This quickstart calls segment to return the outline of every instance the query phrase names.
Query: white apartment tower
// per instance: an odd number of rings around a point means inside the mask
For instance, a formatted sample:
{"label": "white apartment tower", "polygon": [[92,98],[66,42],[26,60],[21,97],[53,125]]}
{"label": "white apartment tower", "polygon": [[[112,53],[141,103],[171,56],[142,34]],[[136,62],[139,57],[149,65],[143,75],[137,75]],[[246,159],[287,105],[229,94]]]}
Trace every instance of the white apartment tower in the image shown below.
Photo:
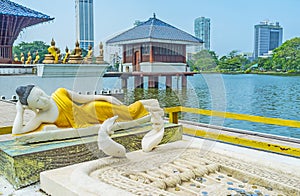
{"label": "white apartment tower", "polygon": [[194,20],[194,28],[195,36],[200,39],[204,41],[204,43],[200,46],[196,47],[196,51],[194,52],[197,52],[204,49],[209,50],[210,50],[210,19],[208,18],[203,17],[199,17]]}
{"label": "white apartment tower", "polygon": [[256,59],[261,56],[265,56],[269,53],[268,52],[278,47],[282,44],[283,30],[283,29],[279,24],[279,22],[273,23],[269,23],[268,20],[254,26],[254,59]]}

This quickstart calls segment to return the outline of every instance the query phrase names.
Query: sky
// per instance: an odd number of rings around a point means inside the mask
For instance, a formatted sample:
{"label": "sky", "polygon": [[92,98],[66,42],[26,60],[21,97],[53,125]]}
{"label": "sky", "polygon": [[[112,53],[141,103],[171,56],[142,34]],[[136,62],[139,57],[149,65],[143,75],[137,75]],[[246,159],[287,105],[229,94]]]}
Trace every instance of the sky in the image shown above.
{"label": "sky", "polygon": [[[262,21],[267,20],[271,22],[279,22],[283,29],[283,41],[296,37],[300,37],[300,0],[294,0],[209,0],[108,0],[94,0],[94,11],[95,45],[104,42],[113,36],[126,30],[133,27],[133,23],[137,20],[146,21],[156,13],[157,18],[174,26],[190,34],[194,35],[194,20],[198,17],[206,17],[211,19],[211,50],[215,51],[219,56],[227,55],[230,51],[235,50],[242,52],[253,52],[254,44],[254,25]],[[15,43],[15,45],[21,42],[43,41],[50,45],[51,38],[55,38],[57,48],[58,46],[63,51],[65,47],[74,48],[76,40],[75,23],[75,0],[10,0],[12,1],[55,18],[54,21],[40,24],[25,29],[19,36]]]}

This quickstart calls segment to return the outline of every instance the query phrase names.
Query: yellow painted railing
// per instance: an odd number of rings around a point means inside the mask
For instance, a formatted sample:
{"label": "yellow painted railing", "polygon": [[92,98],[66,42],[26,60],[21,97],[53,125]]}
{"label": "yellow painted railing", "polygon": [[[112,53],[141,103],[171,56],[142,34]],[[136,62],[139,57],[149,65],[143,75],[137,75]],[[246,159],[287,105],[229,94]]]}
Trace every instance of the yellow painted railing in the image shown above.
{"label": "yellow painted railing", "polygon": [[209,110],[200,109],[183,107],[181,106],[177,106],[179,107],[173,107],[164,109],[166,113],[169,113],[169,122],[177,124],[178,122],[178,113],[180,112],[184,112],[197,114],[210,116],[214,116],[224,118],[254,122],[268,124],[283,126],[298,128],[300,128],[300,121],[293,120],[289,120],[277,118],[272,118],[257,116],[250,115],[225,112]]}
{"label": "yellow painted railing", "polygon": [[13,133],[12,132],[12,126],[7,126],[5,127],[0,127],[0,135],[9,134]]}
{"label": "yellow painted railing", "polygon": [[[234,145],[244,146],[256,149],[278,153],[282,154],[296,157],[300,157],[300,148],[290,146],[286,146],[279,144],[266,141],[248,138],[244,137],[240,137],[228,134],[216,133],[203,130],[197,128],[193,128],[183,127],[183,132],[189,135],[196,136],[208,139],[215,140],[227,143],[236,144]],[[224,112],[209,110],[190,108],[178,106],[179,107],[166,108],[164,109],[166,113],[169,113],[169,122],[178,124],[178,116],[179,112],[184,112],[197,114],[201,115],[214,116],[224,118],[228,118],[238,120],[248,121],[252,122],[268,124],[298,128],[300,128],[300,121],[280,119],[278,118],[272,118],[233,113],[228,112]]]}
{"label": "yellow painted railing", "polygon": [[232,135],[227,134],[217,133],[207,131],[199,129],[195,129],[186,127],[183,127],[183,132],[188,135],[200,137],[207,139],[215,140],[227,143],[236,144],[234,145],[244,146],[256,149],[287,155],[296,157],[300,157],[300,148],[274,143],[274,141],[266,141],[248,138],[246,137],[240,137]]}

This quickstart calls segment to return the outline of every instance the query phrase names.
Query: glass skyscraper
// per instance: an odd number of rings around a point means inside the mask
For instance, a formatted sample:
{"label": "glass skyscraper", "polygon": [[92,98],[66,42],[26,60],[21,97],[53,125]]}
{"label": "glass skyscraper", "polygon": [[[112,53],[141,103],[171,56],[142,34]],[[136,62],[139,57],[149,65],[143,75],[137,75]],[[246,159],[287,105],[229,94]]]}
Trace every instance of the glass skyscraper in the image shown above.
{"label": "glass skyscraper", "polygon": [[268,20],[254,26],[254,59],[256,59],[260,56],[265,56],[269,53],[268,52],[278,47],[282,44],[283,30],[283,29],[279,24],[279,22],[273,23],[269,23]]}
{"label": "glass skyscraper", "polygon": [[94,46],[94,25],[93,4],[93,0],[75,0],[76,20],[76,36],[80,44],[80,47],[86,50],[87,51],[90,44],[93,48]]}
{"label": "glass skyscraper", "polygon": [[203,49],[210,50],[210,19],[208,18],[203,17],[199,17],[194,20],[194,29],[195,35],[198,39],[199,38],[204,41],[203,45],[198,47],[196,47],[196,52],[197,52]]}

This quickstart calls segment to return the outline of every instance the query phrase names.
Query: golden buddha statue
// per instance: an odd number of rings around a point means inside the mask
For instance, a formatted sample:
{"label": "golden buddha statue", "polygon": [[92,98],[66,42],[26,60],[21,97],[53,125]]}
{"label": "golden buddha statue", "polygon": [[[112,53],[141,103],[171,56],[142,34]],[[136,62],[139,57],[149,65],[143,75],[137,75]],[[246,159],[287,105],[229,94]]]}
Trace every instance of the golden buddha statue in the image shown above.
{"label": "golden buddha statue", "polygon": [[68,63],[73,64],[81,64],[83,60],[82,55],[82,50],[79,46],[79,43],[77,39],[75,46],[75,48],[73,52],[70,56]]}
{"label": "golden buddha statue", "polygon": [[82,50],[79,46],[79,44],[78,39],[75,44],[74,55],[77,56],[81,56],[82,54]]}
{"label": "golden buddha statue", "polygon": [[14,54],[14,61],[17,62],[19,61],[17,54]]}
{"label": "golden buddha statue", "polygon": [[85,57],[90,58],[93,56],[93,52],[92,47],[93,46],[89,45],[88,50],[87,56]]}
{"label": "golden buddha statue", "polygon": [[47,64],[51,64],[55,63],[55,64],[59,62],[59,56],[58,51],[59,49],[55,47],[55,42],[53,38],[52,37],[51,45],[48,49],[48,53],[50,54],[46,54],[43,63]]}
{"label": "golden buddha statue", "polygon": [[69,61],[70,53],[68,47],[66,47],[65,51],[66,53],[63,60],[63,64],[67,63]]}
{"label": "golden buddha statue", "polygon": [[58,58],[56,63],[61,63],[61,52],[59,48],[57,48],[57,56]]}
{"label": "golden buddha statue", "polygon": [[92,60],[93,54],[92,46],[90,45],[89,44],[88,51],[88,52],[85,58],[84,57],[84,62],[88,64],[92,63],[93,59]]}
{"label": "golden buddha statue", "polygon": [[25,58],[23,53],[20,54],[21,58],[21,63],[24,64],[25,64]]}
{"label": "golden buddha statue", "polygon": [[35,61],[34,59],[33,64],[35,64],[39,63],[40,57],[38,51],[36,51],[35,57]]}
{"label": "golden buddha statue", "polygon": [[29,51],[27,55],[26,65],[27,64],[31,64],[32,62],[32,57],[30,51]]}

